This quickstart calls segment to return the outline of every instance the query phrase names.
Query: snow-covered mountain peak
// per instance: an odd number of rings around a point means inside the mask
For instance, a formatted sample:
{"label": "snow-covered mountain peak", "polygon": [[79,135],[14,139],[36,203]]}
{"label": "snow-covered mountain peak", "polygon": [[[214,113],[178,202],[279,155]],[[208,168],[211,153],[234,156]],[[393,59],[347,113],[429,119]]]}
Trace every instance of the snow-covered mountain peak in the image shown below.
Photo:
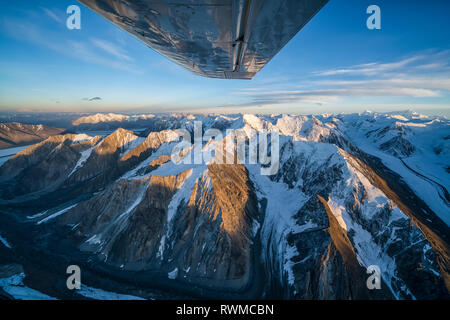
{"label": "snow-covered mountain peak", "polygon": [[108,113],[107,114],[97,113],[97,114],[81,117],[71,123],[75,126],[77,126],[81,124],[95,124],[103,122],[121,122],[130,118],[129,116],[120,114]]}

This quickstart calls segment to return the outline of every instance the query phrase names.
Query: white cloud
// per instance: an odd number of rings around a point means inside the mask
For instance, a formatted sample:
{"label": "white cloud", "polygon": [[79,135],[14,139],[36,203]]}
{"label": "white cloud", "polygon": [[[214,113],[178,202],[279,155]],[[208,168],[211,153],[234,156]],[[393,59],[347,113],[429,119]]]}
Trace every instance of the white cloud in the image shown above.
{"label": "white cloud", "polygon": [[[417,55],[394,62],[388,63],[377,63],[373,62],[342,68],[325,71],[313,72],[312,76],[296,81],[290,80],[271,86],[263,86],[244,89],[234,93],[237,95],[247,97],[248,101],[241,105],[245,106],[268,105],[295,103],[301,103],[326,104],[337,100],[342,97],[395,97],[428,98],[440,97],[450,91],[450,70],[447,63],[450,52],[444,51],[436,53]],[[294,81],[295,87],[291,86]],[[337,80],[334,76],[339,76]]]}
{"label": "white cloud", "polygon": [[411,97],[436,97],[440,95],[438,91],[416,88],[391,88],[387,87],[371,88],[357,88],[349,86],[345,88],[333,88],[313,90],[308,90],[300,91],[296,90],[255,92],[255,91],[248,92],[246,91],[238,92],[239,95],[249,96],[250,101],[241,105],[245,106],[293,103],[302,103],[317,104],[321,105],[336,101],[341,97],[384,97],[388,96]]}
{"label": "white cloud", "polygon": [[91,41],[96,47],[101,49],[106,52],[118,58],[123,60],[132,61],[132,60],[121,48],[110,42],[104,40],[98,39],[91,39]]}
{"label": "white cloud", "polygon": [[347,75],[373,75],[393,71],[401,69],[421,59],[421,56],[415,56],[400,61],[389,63],[369,63],[345,68],[316,72],[315,74],[319,76]]}
{"label": "white cloud", "polygon": [[[120,50],[114,51],[116,47],[103,43],[103,47],[94,45],[90,42],[76,40],[66,39],[59,41],[52,41],[49,39],[56,38],[51,36],[51,31],[42,29],[37,25],[25,20],[9,19],[10,18],[0,21],[1,30],[10,36],[23,41],[27,41],[47,48],[71,58],[90,63],[99,65],[110,68],[138,74],[143,72],[127,61],[127,56],[124,54],[121,55]],[[104,53],[105,51],[113,55],[113,57],[105,57]],[[103,50],[100,54],[96,48]]]}
{"label": "white cloud", "polygon": [[43,7],[42,8],[42,9],[47,15],[49,17],[55,21],[59,23],[64,23],[62,16],[60,15],[54,11],[50,9]]}

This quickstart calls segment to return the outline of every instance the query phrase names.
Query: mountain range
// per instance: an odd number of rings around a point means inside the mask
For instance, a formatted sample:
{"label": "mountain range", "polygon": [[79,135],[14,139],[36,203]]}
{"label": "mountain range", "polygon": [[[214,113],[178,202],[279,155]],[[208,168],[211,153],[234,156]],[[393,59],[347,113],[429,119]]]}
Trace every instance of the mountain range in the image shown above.
{"label": "mountain range", "polygon": [[[0,244],[0,278],[2,267],[21,271],[26,285],[49,296],[62,299],[80,297],[65,288],[65,268],[70,264],[80,265],[88,286],[149,299],[162,299],[179,297],[200,298],[358,299],[440,299],[449,297],[450,281],[450,205],[450,120],[440,117],[429,117],[409,111],[392,113],[328,114],[311,116],[279,114],[267,115],[207,115],[187,114],[165,115],[91,115],[74,120],[65,133],[54,132],[47,138],[14,155],[0,167],[0,236],[8,246]],[[175,163],[170,157],[185,132],[194,133],[195,121],[200,121],[204,131],[213,128],[220,130],[224,137],[235,130],[247,132],[249,137],[244,146],[248,154],[251,135],[279,133],[278,169],[273,175],[261,175],[261,163],[219,163],[217,152],[209,163]],[[371,290],[367,288],[368,266],[377,266],[381,273],[381,290]],[[200,151],[205,154],[220,141],[205,140]],[[0,296],[11,296],[11,288],[5,285],[0,291]],[[225,153],[238,147],[233,143]]]}
{"label": "mountain range", "polygon": [[0,123],[0,149],[16,147],[28,145],[44,140],[50,136],[62,133],[64,129],[55,128],[43,125],[30,125],[15,122],[11,123]]}

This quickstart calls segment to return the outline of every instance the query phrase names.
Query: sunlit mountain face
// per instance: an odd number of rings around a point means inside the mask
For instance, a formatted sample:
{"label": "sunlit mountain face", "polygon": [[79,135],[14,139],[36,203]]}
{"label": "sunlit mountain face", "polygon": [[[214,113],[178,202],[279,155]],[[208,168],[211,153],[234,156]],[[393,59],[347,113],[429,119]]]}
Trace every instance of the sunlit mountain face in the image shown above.
{"label": "sunlit mountain face", "polygon": [[[237,299],[438,299],[447,298],[450,286],[450,195],[450,121],[444,117],[425,116],[411,111],[380,113],[367,111],[358,114],[289,115],[217,114],[72,114],[62,117],[52,114],[37,114],[32,118],[11,114],[1,123],[0,213],[0,298],[83,299],[169,299],[176,298]],[[76,264],[83,272],[83,289],[68,291],[66,268]],[[380,289],[369,289],[368,270],[379,270]]]}

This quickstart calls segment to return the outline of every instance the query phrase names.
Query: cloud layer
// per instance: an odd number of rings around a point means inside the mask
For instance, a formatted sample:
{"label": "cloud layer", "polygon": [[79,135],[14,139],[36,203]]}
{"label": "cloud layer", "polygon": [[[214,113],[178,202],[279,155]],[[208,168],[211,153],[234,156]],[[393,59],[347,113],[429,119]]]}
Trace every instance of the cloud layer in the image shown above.
{"label": "cloud layer", "polygon": [[421,98],[435,98],[440,97],[450,92],[450,67],[448,63],[450,56],[450,51],[442,51],[440,52],[430,52],[405,58],[387,63],[370,62],[363,64],[313,72],[303,80],[288,79],[284,80],[286,90],[274,89],[275,85],[278,88],[283,87],[278,81],[272,88],[269,83],[261,87],[247,88],[234,93],[239,96],[247,97],[248,101],[241,106],[256,106],[295,103],[303,103],[323,105],[344,97],[398,97]]}

